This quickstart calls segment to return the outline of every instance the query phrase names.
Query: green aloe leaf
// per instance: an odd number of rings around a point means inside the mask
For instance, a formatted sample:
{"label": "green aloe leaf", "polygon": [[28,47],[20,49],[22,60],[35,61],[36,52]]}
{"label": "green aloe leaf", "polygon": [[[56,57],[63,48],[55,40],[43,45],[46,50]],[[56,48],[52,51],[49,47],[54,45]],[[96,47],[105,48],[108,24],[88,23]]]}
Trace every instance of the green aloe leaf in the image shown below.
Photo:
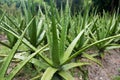
{"label": "green aloe leaf", "polygon": [[44,73],[41,79],[42,80],[51,80],[55,73],[56,73],[57,69],[50,67],[48,67]]}
{"label": "green aloe leaf", "polygon": [[109,44],[107,48],[106,46],[106,50],[115,49],[120,48],[120,45],[118,44]]}
{"label": "green aloe leaf", "polygon": [[[25,14],[26,23],[27,25],[29,21],[34,17],[36,17],[36,12],[33,11],[35,11],[34,8],[35,6],[32,0],[28,0],[28,1],[29,2],[25,3],[25,0],[21,0],[21,5],[23,8],[23,10]],[[36,27],[37,23],[36,25],[36,19],[34,19],[29,28],[27,32],[28,35],[30,40],[28,41],[35,47],[37,47],[37,25]],[[28,9],[26,5],[26,3],[28,6]]]}
{"label": "green aloe leaf", "polygon": [[[46,69],[49,65],[41,60],[34,58],[32,58],[29,62],[43,69]],[[19,59],[24,61],[28,56],[25,56],[26,53],[22,54],[22,55],[19,53],[14,56],[15,59]],[[39,54],[40,54],[40,53],[39,52]]]}
{"label": "green aloe leaf", "polygon": [[64,69],[65,71],[76,67],[80,67],[86,65],[90,65],[90,63],[83,62],[80,62],[76,63],[71,63],[63,65],[62,69],[63,67],[63,71]]}
{"label": "green aloe leaf", "polygon": [[63,64],[65,64],[65,63],[70,61],[72,59],[76,57],[77,55],[82,54],[82,52],[95,45],[108,40],[118,38],[120,37],[120,34],[116,34],[118,35],[108,37],[97,41],[86,46],[81,49],[69,57]]}
{"label": "green aloe leaf", "polygon": [[[33,50],[35,51],[37,49],[35,47],[31,45],[29,41],[23,38],[22,42]],[[11,31],[0,25],[0,29],[1,28],[7,32],[13,35],[18,38],[20,38],[19,35],[18,35]]]}
{"label": "green aloe leaf", "polygon": [[0,24],[3,19],[6,13],[7,12],[4,12],[1,17],[0,20]]}
{"label": "green aloe leaf", "polygon": [[52,61],[54,65],[54,66],[58,67],[60,63],[59,56],[59,46],[58,41],[57,28],[56,21],[56,17],[55,12],[56,14],[55,10],[55,6],[54,1],[51,0],[50,2],[51,8],[51,14],[52,14],[50,18],[51,18],[51,23],[52,21],[51,28],[52,37],[52,41],[51,48],[52,46],[51,50],[52,49],[51,51]]}
{"label": "green aloe leaf", "polygon": [[63,58],[60,60],[62,60],[61,63],[62,63],[68,59],[72,52],[79,39],[82,35],[84,32],[84,30],[82,30],[75,39],[74,39],[65,52]]}
{"label": "green aloe leaf", "polygon": [[57,73],[66,80],[74,80],[74,79],[70,73],[71,72],[65,71],[61,71]]}
{"label": "green aloe leaf", "polygon": [[48,45],[45,45],[45,46],[41,48],[34,53],[29,56],[24,60],[19,63],[10,73],[7,77],[8,80],[14,79],[12,78],[20,71],[22,67],[32,59],[36,54],[40,53],[41,54]]}
{"label": "green aloe leaf", "polygon": [[[32,50],[36,51],[37,49],[32,45],[31,44],[29,41],[24,38],[23,38],[22,42]],[[18,38],[19,38],[19,36],[13,32],[9,30],[2,26],[0,26],[0,28],[4,29],[5,31],[13,35]],[[43,59],[50,65],[52,65],[51,61],[48,59],[46,58],[48,57],[46,57],[41,54],[40,55],[42,58]],[[29,24],[28,23],[28,25],[29,25]]]}
{"label": "green aloe leaf", "polygon": [[33,20],[34,19],[32,19],[27,27],[26,27],[24,31],[17,42],[14,46],[9,55],[8,55],[3,63],[1,68],[0,69],[1,73],[0,74],[0,78],[4,77],[10,63],[12,59],[15,54],[15,53],[19,47],[23,38],[25,34],[25,33],[29,27],[29,26]]}
{"label": "green aloe leaf", "polygon": [[[17,38],[13,36],[13,35],[6,32],[5,32],[7,36],[7,38],[10,43],[11,49],[17,41]],[[4,26],[5,27],[9,30],[10,30],[15,33],[16,33],[15,29],[11,26],[7,24],[7,23],[2,21],[2,23]]]}
{"label": "green aloe leaf", "polygon": [[41,31],[43,26],[41,25],[43,25],[44,17],[42,17],[39,22],[37,28],[37,36],[38,38],[41,33]]}
{"label": "green aloe leaf", "polygon": [[86,58],[95,62],[101,66],[102,66],[102,65],[99,60],[95,59],[93,56],[86,53],[82,53],[84,54],[82,56]]}
{"label": "green aloe leaf", "polygon": [[61,34],[60,37],[61,35],[60,42],[59,49],[60,47],[59,52],[60,59],[64,56],[65,46],[66,39],[67,35],[67,31],[70,20],[70,13],[69,9],[70,11],[69,6],[68,0],[66,0],[66,3],[64,15],[62,15],[63,21],[62,19],[61,26],[62,29],[61,30]]}
{"label": "green aloe leaf", "polygon": [[44,40],[46,32],[44,31],[46,30],[43,30],[37,39],[37,45],[38,47],[40,43]]}
{"label": "green aloe leaf", "polygon": [[11,46],[1,41],[0,40],[0,44],[6,47],[11,49]]}
{"label": "green aloe leaf", "polygon": [[11,23],[12,23],[19,32],[22,32],[20,28],[17,24],[15,24],[14,20],[9,17],[6,15],[6,17],[10,22]]}

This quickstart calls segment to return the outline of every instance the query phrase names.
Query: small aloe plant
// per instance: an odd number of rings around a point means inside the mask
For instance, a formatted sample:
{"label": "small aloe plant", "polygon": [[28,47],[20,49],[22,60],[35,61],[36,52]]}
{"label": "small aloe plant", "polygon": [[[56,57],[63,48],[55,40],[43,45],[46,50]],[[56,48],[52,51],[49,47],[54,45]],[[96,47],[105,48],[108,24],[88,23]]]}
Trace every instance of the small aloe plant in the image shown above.
{"label": "small aloe plant", "polygon": [[[21,35],[21,34],[26,27],[26,26],[33,17],[35,17],[35,18],[30,25],[30,26],[27,30],[25,36],[25,37],[33,46],[37,48],[41,43],[42,41],[46,42],[42,39],[45,39],[45,31],[43,26],[44,17],[39,17],[39,15],[37,13],[40,13],[42,16],[42,12],[40,10],[36,13],[34,7],[35,9],[35,5],[32,1],[31,3],[31,0],[28,1],[28,9],[27,7],[24,0],[21,0],[21,7],[25,7],[23,8],[23,12],[26,14],[23,15],[21,11],[21,16],[18,16],[17,20],[16,18],[15,20],[13,16],[8,16],[5,12],[1,18],[1,26],[3,26],[5,27],[3,28],[4,27],[0,28],[4,30],[4,29],[8,29],[12,31],[12,33],[14,33],[20,35]],[[0,43],[9,48],[12,49],[12,48],[15,44],[17,41],[17,37],[12,35],[12,34],[4,31],[7,36],[7,38],[9,42],[9,44],[8,44],[1,42]],[[35,50],[31,50],[31,52],[33,51]]]}
{"label": "small aloe plant", "polygon": [[[97,41],[108,37],[113,36],[117,34],[119,34],[119,27],[118,23],[119,23],[117,16],[117,14],[113,14],[113,17],[109,18],[109,15],[105,14],[103,14],[105,15],[101,17],[95,16],[98,18],[95,22],[95,23],[92,28],[92,30],[89,30],[94,32],[90,32],[90,34],[92,38],[93,41]],[[110,39],[110,40],[102,42],[98,44],[96,44],[96,46],[98,50],[99,56],[101,56],[102,57],[104,53],[104,51],[110,49],[119,48],[120,47],[119,44],[115,44],[114,41],[114,39]]]}
{"label": "small aloe plant", "polygon": [[0,75],[0,79],[5,80],[5,77],[4,77],[6,74],[6,72],[10,63],[12,59],[15,54],[16,51],[21,43],[22,39],[24,36],[27,29],[31,23],[33,21],[31,21],[26,28],[18,40],[17,43],[16,43],[8,56],[8,58],[7,56],[4,62],[3,62],[1,67],[0,70],[1,71]]}

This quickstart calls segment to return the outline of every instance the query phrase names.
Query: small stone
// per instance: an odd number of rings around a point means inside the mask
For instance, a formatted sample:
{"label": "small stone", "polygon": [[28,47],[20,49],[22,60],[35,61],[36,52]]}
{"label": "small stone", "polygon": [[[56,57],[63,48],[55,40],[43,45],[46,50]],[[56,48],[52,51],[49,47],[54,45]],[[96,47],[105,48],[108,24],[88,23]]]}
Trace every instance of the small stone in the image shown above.
{"label": "small stone", "polygon": [[102,76],[101,78],[100,76],[100,80],[103,80]]}

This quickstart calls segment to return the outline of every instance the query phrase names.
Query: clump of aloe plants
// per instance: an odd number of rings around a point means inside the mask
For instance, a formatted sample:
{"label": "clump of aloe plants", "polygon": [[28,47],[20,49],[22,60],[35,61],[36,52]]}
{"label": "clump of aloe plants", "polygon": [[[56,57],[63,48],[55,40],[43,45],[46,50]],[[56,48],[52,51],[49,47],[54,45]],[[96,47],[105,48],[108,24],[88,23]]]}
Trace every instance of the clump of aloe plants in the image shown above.
{"label": "clump of aloe plants", "polygon": [[[0,42],[3,45],[11,49],[10,53],[4,59],[2,63],[0,63],[2,65],[0,68],[0,79],[3,80],[12,80],[23,67],[28,63],[33,64],[37,70],[35,71],[39,73],[31,80],[39,79],[37,80],[74,80],[74,77],[70,71],[72,69],[77,67],[80,71],[82,67],[86,65],[90,65],[90,63],[77,60],[75,60],[77,56],[86,58],[91,60],[101,65],[101,64],[94,56],[87,53],[85,52],[89,49],[96,46],[99,51],[103,51],[112,46],[116,48],[118,48],[114,46],[120,46],[117,44],[115,45],[116,39],[116,37],[118,42],[120,36],[119,31],[120,33],[119,24],[119,19],[116,14],[107,21],[108,18],[106,13],[103,17],[101,17],[97,15],[89,15],[89,11],[86,10],[84,15],[79,14],[74,16],[75,15],[71,15],[71,10],[69,2],[69,0],[66,0],[65,10],[62,9],[62,6],[60,11],[58,11],[55,4],[54,5],[54,0],[50,0],[50,4],[48,6],[47,3],[41,1],[41,5],[42,3],[44,8],[44,14],[42,11],[40,5],[39,8],[38,13],[34,13],[34,6],[33,2],[29,1],[28,2],[28,6],[32,5],[32,9],[26,7],[24,0],[21,0],[21,6],[25,8],[23,10],[25,14],[20,16],[17,18],[10,17],[5,13],[4,12],[0,20],[0,29],[2,29],[7,36],[8,38],[8,44],[6,43]],[[6,73],[13,58],[16,58],[20,60],[18,64],[11,71],[7,76]],[[26,54],[28,53],[28,55],[20,55],[19,57],[17,51],[18,51],[21,44],[23,44],[31,51],[22,51]]]}

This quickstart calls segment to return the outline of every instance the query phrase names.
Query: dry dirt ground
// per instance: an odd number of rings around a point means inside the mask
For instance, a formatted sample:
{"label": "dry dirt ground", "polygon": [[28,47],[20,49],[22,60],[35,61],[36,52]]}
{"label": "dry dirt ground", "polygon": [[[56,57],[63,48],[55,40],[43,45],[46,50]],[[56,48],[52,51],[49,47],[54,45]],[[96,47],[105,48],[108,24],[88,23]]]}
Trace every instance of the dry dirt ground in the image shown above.
{"label": "dry dirt ground", "polygon": [[100,60],[103,66],[104,67],[101,67],[98,65],[94,63],[90,66],[87,67],[88,70],[89,80],[111,80],[114,78],[112,77],[119,76],[120,76],[120,71],[119,73],[120,67],[120,50],[118,49],[114,50],[107,51],[104,58]]}
{"label": "dry dirt ground", "polygon": [[6,40],[6,36],[4,34],[0,34],[0,41]]}

